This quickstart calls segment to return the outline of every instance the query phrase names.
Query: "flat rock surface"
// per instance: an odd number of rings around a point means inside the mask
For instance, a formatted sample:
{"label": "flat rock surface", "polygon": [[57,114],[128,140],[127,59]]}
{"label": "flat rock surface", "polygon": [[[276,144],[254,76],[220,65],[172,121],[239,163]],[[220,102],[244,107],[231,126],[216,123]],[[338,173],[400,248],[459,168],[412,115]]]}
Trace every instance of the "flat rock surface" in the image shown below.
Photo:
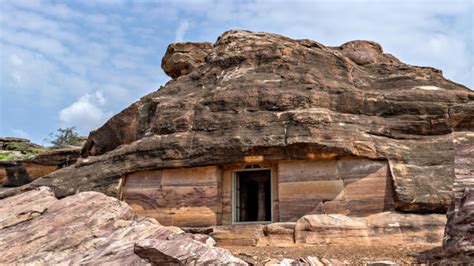
{"label": "flat rock surface", "polygon": [[[244,262],[234,257],[227,251],[202,242],[195,239],[192,234],[186,234],[179,228],[162,226],[156,220],[148,218],[137,219],[131,208],[125,203],[97,192],[83,192],[60,200],[56,199],[48,187],[42,187],[37,189],[0,201],[0,248],[2,252],[0,258],[0,264],[98,264],[122,264],[145,265],[165,263],[171,261],[179,263],[192,263],[196,262],[222,264],[228,263],[245,264]],[[161,254],[150,258],[150,254]]]}
{"label": "flat rock surface", "polygon": [[398,263],[398,265],[411,265],[419,263],[436,262],[437,259],[431,258],[431,254],[440,254],[442,248],[438,245],[416,246],[382,246],[376,247],[356,246],[339,246],[332,246],[292,247],[256,247],[234,246],[223,247],[232,252],[233,255],[247,261],[255,261],[263,265],[271,260],[275,263],[281,262],[284,258],[291,259],[297,259],[303,257],[317,257],[321,262],[323,259],[332,260],[336,260],[342,262],[346,261],[350,265],[365,265],[365,263],[377,261],[390,261]]}
{"label": "flat rock surface", "polygon": [[37,180],[23,188],[0,194],[0,198],[43,185],[54,187],[55,194],[61,197],[81,191],[94,190],[115,196],[119,194],[119,179],[125,174],[143,170],[233,163],[245,161],[246,156],[260,156],[265,160],[303,159],[323,157],[351,156],[388,160],[395,191],[395,208],[402,211],[445,212],[452,199],[452,182],[454,175],[453,131],[471,131],[474,127],[474,93],[467,88],[444,78],[440,70],[428,67],[418,67],[404,64],[393,56],[384,53],[379,44],[366,41],[353,41],[338,47],[328,47],[312,40],[296,40],[275,34],[244,31],[227,31],[221,35],[203,61],[187,74],[179,75],[157,91],[143,97],[112,118],[100,128],[91,132],[82,152],[84,158],[73,166],[62,169]]}

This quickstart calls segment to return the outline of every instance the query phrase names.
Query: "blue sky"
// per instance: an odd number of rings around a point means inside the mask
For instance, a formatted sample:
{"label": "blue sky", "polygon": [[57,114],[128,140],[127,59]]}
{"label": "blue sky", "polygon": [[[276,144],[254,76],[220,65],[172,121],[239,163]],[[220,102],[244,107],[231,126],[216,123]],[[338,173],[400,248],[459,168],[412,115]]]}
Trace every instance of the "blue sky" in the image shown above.
{"label": "blue sky", "polygon": [[432,66],[443,70],[445,77],[474,89],[474,44],[473,19],[474,9],[472,0],[439,0],[333,1],[295,1],[261,0],[245,1],[207,0],[169,1],[85,0],[79,1],[1,0],[0,12],[0,136],[16,136],[29,138],[38,143],[59,127],[76,126],[83,135],[103,124],[107,119],[141,97],[165,84],[168,78],[160,68],[161,59],[169,43],[177,41],[215,41],[222,32],[231,29],[243,29],[272,32],[295,38],[308,38],[333,46],[355,39],[373,40],[381,44],[386,52],[392,53],[404,62],[415,65]]}

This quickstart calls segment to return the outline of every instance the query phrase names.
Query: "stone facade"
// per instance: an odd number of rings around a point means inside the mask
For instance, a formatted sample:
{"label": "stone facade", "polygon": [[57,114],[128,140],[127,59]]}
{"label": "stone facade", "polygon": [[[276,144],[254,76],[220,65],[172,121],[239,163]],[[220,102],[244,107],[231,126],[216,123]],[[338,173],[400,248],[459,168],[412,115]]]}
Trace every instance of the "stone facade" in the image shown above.
{"label": "stone facade", "polygon": [[[292,160],[268,162],[250,162],[246,164],[232,164],[228,165],[170,169],[137,172],[123,177],[121,197],[139,214],[156,218],[161,224],[188,227],[200,227],[220,225],[230,225],[236,223],[236,193],[235,176],[242,171],[257,171],[265,169],[271,172],[271,222],[284,222],[295,221],[304,215],[337,213],[352,216],[365,216],[393,209],[393,190],[387,161],[356,158],[343,158],[326,160]],[[255,206],[260,203],[255,199]]]}
{"label": "stone facade", "polygon": [[337,213],[355,216],[363,216],[388,210],[393,207],[393,191],[386,161],[380,161],[361,159],[340,159],[342,160],[292,161],[279,163],[279,199],[281,221],[294,221],[305,214],[314,213]]}
{"label": "stone facade", "polygon": [[202,167],[139,172],[128,175],[125,179],[122,195],[123,199],[140,215],[156,218],[160,223],[177,226],[196,226],[194,227],[213,225],[217,224],[220,220],[220,216],[222,212],[221,187],[221,168],[214,166]]}

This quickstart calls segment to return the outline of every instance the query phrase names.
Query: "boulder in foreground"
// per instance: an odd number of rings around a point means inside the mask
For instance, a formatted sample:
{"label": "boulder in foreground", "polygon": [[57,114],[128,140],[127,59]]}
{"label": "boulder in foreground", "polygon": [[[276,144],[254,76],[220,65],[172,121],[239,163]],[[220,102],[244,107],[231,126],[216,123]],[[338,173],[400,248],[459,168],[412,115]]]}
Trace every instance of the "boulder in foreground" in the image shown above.
{"label": "boulder in foreground", "polygon": [[[140,265],[159,264],[173,262],[181,264],[196,263],[206,264],[208,263],[245,265],[243,261],[234,257],[226,250],[210,246],[195,239],[192,234],[186,234],[179,228],[162,226],[156,220],[148,218],[137,219],[131,208],[125,203],[97,192],[83,192],[60,200],[56,199],[49,188],[43,187],[0,201],[0,249],[3,253],[0,257],[0,264],[60,264],[115,264],[113,263]],[[153,257],[149,254],[161,254]]]}

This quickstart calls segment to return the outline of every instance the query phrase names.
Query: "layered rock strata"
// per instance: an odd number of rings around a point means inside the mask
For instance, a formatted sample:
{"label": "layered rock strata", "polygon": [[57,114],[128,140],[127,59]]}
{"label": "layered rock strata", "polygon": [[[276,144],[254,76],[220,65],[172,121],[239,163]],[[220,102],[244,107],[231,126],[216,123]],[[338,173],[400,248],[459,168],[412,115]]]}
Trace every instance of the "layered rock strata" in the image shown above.
{"label": "layered rock strata", "polygon": [[0,161],[0,184],[4,187],[17,187],[28,183],[40,177],[51,173],[58,169],[69,166],[74,164],[80,156],[81,147],[73,147],[69,148],[46,150],[30,158],[20,160],[4,161]]}
{"label": "layered rock strata", "polygon": [[177,78],[180,76],[186,75],[190,73],[201,64],[204,62],[206,56],[212,49],[213,45],[208,42],[196,43],[188,42],[183,43],[174,43],[168,46],[167,50],[162,60],[162,64],[161,65],[165,73],[169,76],[173,78]]}
{"label": "layered rock strata", "polygon": [[445,236],[443,244],[445,252],[451,256],[466,256],[474,260],[474,133],[458,135],[455,142],[455,179],[453,187],[454,200],[447,213],[448,221],[446,227]]}
{"label": "layered rock strata", "polygon": [[[454,175],[453,131],[471,131],[474,125],[474,93],[465,87],[445,79],[439,70],[427,67],[410,66],[383,52],[380,46],[372,42],[360,41],[350,42],[338,47],[328,47],[311,40],[295,40],[274,34],[243,31],[229,31],[222,34],[202,62],[189,72],[178,65],[172,80],[158,90],[142,98],[109,120],[105,125],[91,133],[83,149],[83,156],[88,156],[73,166],[62,169],[39,179],[25,187],[0,193],[1,198],[43,185],[54,187],[56,195],[62,197],[81,191],[93,189],[117,197],[120,193],[120,181],[123,176],[132,172],[172,168],[243,163],[250,157],[265,161],[328,158],[351,156],[388,161],[394,189],[394,205],[397,210],[423,212],[444,212],[452,199],[452,182]],[[163,68],[168,68],[166,59]]]}
{"label": "layered rock strata", "polygon": [[186,234],[178,227],[166,227],[161,225],[153,219],[147,218],[136,218],[134,212],[123,202],[96,192],[84,192],[60,200],[56,199],[49,188],[41,188],[0,201],[0,248],[2,252],[0,259],[0,264],[69,264],[73,265],[96,264],[131,264],[135,265],[190,264],[224,264],[247,265],[241,260],[234,257],[226,250],[214,247],[208,236]]}
{"label": "layered rock strata", "polygon": [[[260,167],[270,174],[271,196],[269,207],[272,213],[271,221],[278,222],[295,221],[307,214],[337,213],[352,216],[364,216],[380,212],[393,210],[393,190],[387,162],[355,158],[346,158],[338,160],[292,160],[269,163],[259,163]],[[232,165],[196,167],[150,171],[141,171],[130,174],[123,178],[120,198],[129,204],[138,214],[155,218],[162,224],[189,227],[223,225],[229,225],[236,221],[233,219],[235,183],[234,173],[245,168],[246,164],[236,164]],[[241,210],[245,208],[241,205]]]}
{"label": "layered rock strata", "polygon": [[385,212],[363,217],[353,217],[337,214],[322,214],[308,215],[301,218],[296,222],[276,223],[265,225],[251,225],[221,226],[213,227],[209,235],[221,246],[273,246],[284,247],[298,245],[309,246],[313,245],[322,246],[329,245],[340,246],[351,245],[374,246],[382,245],[387,246],[405,246],[416,245],[439,246],[443,239],[444,229],[446,222],[446,216],[439,214],[420,215],[389,212]]}

